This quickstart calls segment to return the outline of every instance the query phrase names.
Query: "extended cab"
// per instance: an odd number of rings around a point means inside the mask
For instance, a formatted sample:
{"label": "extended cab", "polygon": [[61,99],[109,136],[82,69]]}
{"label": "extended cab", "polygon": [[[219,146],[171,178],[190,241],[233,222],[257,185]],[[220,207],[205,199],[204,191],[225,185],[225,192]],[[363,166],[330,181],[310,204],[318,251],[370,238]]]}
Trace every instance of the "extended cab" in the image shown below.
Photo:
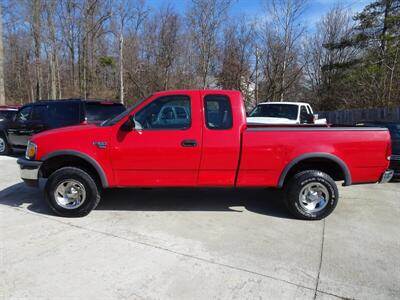
{"label": "extended cab", "polygon": [[388,169],[390,154],[390,138],[388,130],[383,128],[332,127],[311,125],[268,126],[247,124],[242,95],[236,91],[211,91],[180,90],[156,93],[131,109],[99,125],[74,126],[47,131],[33,136],[26,151],[26,157],[18,160],[21,170],[21,177],[27,184],[36,185],[39,177],[48,178],[45,188],[46,199],[53,210],[61,216],[85,216],[99,203],[102,189],[116,187],[261,187],[284,188],[286,192],[284,201],[290,211],[297,217],[305,219],[321,219],[333,212],[338,200],[338,192],[335,182],[343,180],[344,184],[385,182],[391,179],[393,172]]}

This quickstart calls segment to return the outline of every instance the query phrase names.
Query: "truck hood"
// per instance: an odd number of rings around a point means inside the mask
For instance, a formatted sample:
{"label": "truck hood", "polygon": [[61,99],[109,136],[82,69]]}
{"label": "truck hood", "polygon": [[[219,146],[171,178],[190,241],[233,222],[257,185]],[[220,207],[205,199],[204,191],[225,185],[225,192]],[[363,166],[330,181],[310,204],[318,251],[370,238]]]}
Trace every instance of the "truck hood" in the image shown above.
{"label": "truck hood", "polygon": [[35,135],[34,138],[35,140],[48,137],[59,136],[61,139],[63,135],[67,135],[71,133],[73,133],[79,135],[83,135],[89,132],[91,132],[95,130],[99,130],[101,127],[97,126],[93,124],[88,124],[90,125],[84,124],[86,125],[76,125],[70,126],[54,129],[44,131]]}
{"label": "truck hood", "polygon": [[40,160],[49,153],[53,153],[59,151],[70,151],[79,152],[95,158],[99,155],[106,155],[100,153],[106,153],[103,148],[101,150],[98,146],[98,143],[102,143],[106,145],[109,142],[111,127],[102,127],[94,125],[78,125],[76,126],[71,126],[45,131],[32,137],[32,142],[37,145],[37,152],[36,159]]}
{"label": "truck hood", "polygon": [[247,119],[247,123],[250,124],[297,124],[296,120],[292,120],[285,118],[266,117],[248,117]]}

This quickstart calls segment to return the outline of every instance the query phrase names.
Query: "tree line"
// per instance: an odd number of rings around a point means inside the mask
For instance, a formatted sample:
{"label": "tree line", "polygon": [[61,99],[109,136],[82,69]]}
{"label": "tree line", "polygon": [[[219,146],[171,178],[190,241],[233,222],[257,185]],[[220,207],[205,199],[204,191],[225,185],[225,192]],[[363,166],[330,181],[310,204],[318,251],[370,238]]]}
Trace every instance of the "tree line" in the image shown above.
{"label": "tree line", "polygon": [[235,89],[243,92],[248,108],[262,101],[308,101],[318,110],[331,110],[349,108],[380,107],[400,105],[400,0],[380,0],[372,2],[361,11],[351,16],[346,6],[336,5],[321,18],[313,30],[303,25],[305,11],[308,4],[306,0],[271,0],[260,4],[258,16],[232,15],[231,9],[234,0],[187,0],[185,10],[179,12],[169,1],[153,9],[143,0],[2,0],[2,10],[3,58],[5,98],[7,102],[21,104],[43,99],[74,98],[89,98],[112,99],[129,105],[159,90],[176,89]]}

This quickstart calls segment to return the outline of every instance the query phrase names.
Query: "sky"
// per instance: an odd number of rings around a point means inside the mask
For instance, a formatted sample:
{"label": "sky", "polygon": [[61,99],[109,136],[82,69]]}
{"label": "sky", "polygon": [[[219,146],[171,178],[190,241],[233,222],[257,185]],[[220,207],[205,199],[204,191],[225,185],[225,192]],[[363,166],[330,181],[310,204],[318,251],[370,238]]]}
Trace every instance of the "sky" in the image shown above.
{"label": "sky", "polygon": [[[374,0],[308,0],[306,6],[303,23],[312,31],[315,27],[315,25],[318,21],[329,9],[337,4],[339,4],[349,10],[350,13],[355,13],[361,11],[365,6]],[[268,0],[233,0],[231,11],[232,16],[238,16],[244,14],[250,17],[254,17],[261,16],[265,11],[264,7]],[[154,8],[158,8],[169,3],[180,12],[184,12],[190,0],[147,0],[146,3]]]}

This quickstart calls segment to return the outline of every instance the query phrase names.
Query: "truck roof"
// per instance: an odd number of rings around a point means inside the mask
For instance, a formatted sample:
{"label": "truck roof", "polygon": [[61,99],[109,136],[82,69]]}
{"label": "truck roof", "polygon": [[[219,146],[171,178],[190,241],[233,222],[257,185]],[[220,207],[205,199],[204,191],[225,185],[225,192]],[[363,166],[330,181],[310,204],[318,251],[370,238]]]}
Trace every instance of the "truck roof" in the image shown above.
{"label": "truck roof", "polygon": [[262,102],[257,105],[273,104],[281,104],[296,105],[309,105],[309,103],[303,102],[280,102],[274,101],[276,102]]}
{"label": "truck roof", "polygon": [[210,94],[214,93],[217,94],[223,94],[236,93],[240,93],[240,91],[234,90],[229,90],[209,89],[204,89],[206,90],[200,89],[186,89],[184,90],[171,90],[154,92],[152,95],[160,95],[169,94],[167,95],[180,94],[190,92],[198,92]]}

